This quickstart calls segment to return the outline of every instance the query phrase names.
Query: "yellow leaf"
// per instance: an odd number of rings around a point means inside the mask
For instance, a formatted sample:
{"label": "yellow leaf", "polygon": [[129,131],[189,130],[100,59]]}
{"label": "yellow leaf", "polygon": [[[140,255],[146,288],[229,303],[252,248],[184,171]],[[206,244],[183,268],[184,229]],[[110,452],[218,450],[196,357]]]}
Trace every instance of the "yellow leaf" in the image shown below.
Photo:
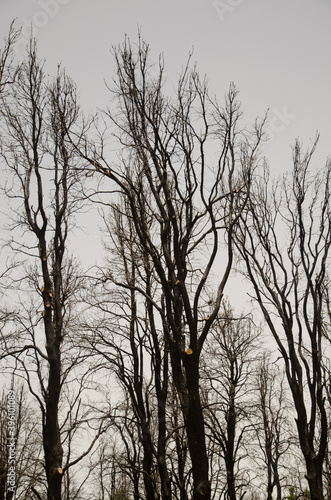
{"label": "yellow leaf", "polygon": [[188,348],[186,351],[187,354],[190,355],[193,353],[192,349]]}

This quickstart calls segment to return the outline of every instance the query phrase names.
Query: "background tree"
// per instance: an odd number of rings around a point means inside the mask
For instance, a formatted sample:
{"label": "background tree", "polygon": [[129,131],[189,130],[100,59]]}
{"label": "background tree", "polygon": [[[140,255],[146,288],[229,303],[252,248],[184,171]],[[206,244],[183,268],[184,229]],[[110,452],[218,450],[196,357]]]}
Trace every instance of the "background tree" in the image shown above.
{"label": "background tree", "polygon": [[315,500],[324,498],[322,473],[328,438],[328,425],[325,396],[325,383],[323,375],[323,359],[329,350],[324,332],[324,324],[327,312],[324,296],[331,240],[330,193],[330,161],[321,172],[310,172],[309,166],[316,144],[305,153],[297,141],[293,150],[293,172],[271,187],[266,165],[260,176],[256,176],[250,195],[250,200],[241,216],[241,229],[236,232],[237,249],[246,267],[245,273],[253,288],[255,297],[284,360],[286,373],[296,411],[296,422],[300,445],[305,461],[311,498]]}
{"label": "background tree", "polygon": [[3,95],[6,89],[10,84],[14,83],[15,79],[16,73],[14,69],[14,60],[13,62],[14,54],[14,50],[15,44],[18,39],[20,35],[20,29],[16,29],[14,25],[14,20],[11,24],[7,38],[4,41],[4,45],[2,49],[0,49],[0,95]]}
{"label": "background tree", "polygon": [[[106,244],[108,259],[107,265],[102,266],[96,287],[92,291],[89,300],[98,317],[98,328],[86,333],[86,338],[92,349],[92,354],[100,354],[102,367],[108,362],[110,371],[114,373],[122,392],[122,397],[129,400],[134,414],[129,426],[136,425],[143,452],[142,468],[145,488],[145,498],[153,500],[161,495],[165,500],[171,498],[170,478],[167,466],[166,449],[167,430],[166,425],[166,405],[169,379],[168,354],[163,347],[163,336],[159,326],[159,315],[154,305],[157,288],[151,270],[152,266],[149,258],[136,240],[133,223],[130,218],[126,218],[127,208],[124,202],[113,205],[109,216],[105,220],[107,232],[110,243]],[[156,473],[158,481],[154,477]]]}
{"label": "background tree", "polygon": [[276,489],[276,499],[280,500],[283,498],[284,476],[286,477],[286,465],[285,456],[291,456],[291,462],[295,468],[295,463],[293,459],[294,454],[290,453],[290,447],[294,445],[294,440],[291,427],[289,420],[292,416],[292,408],[286,390],[284,376],[277,366],[272,363],[269,356],[265,354],[260,362],[256,374],[258,401],[257,409],[260,416],[260,423],[257,421],[256,429],[259,445],[263,454],[263,460],[266,466],[267,478],[267,499],[270,500],[274,497],[273,493]]}
{"label": "background tree", "polygon": [[[233,309],[228,301],[224,301],[218,316],[215,321],[206,347],[203,376],[206,395],[205,402],[206,424],[208,428],[208,438],[214,451],[214,457],[219,456],[224,462],[225,477],[224,498],[235,500],[244,497],[249,482],[241,464],[247,456],[247,442],[252,439],[253,421],[256,411],[254,399],[252,395],[253,389],[254,364],[258,356],[257,344],[258,332],[252,323],[252,319],[243,315],[236,317]],[[217,460],[218,468],[221,468],[220,460]]]}

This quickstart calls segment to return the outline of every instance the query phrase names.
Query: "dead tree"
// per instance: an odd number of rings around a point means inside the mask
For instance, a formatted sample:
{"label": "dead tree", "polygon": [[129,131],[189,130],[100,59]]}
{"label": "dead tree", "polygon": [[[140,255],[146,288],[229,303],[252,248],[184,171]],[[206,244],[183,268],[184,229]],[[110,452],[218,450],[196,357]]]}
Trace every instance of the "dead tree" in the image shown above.
{"label": "dead tree", "polygon": [[267,473],[267,499],[270,500],[274,497],[273,492],[276,491],[276,499],[281,500],[283,496],[282,491],[284,484],[284,476],[286,473],[286,456],[290,456],[291,446],[293,443],[293,431],[289,421],[292,412],[290,406],[284,380],[285,374],[272,364],[268,356],[264,355],[258,367],[256,375],[256,387],[258,398],[258,403],[257,407],[259,416],[256,428],[257,437],[262,454]]}
{"label": "dead tree", "polygon": [[[77,323],[74,308],[81,282],[75,260],[69,255],[68,236],[74,215],[81,207],[81,182],[75,152],[65,143],[66,131],[76,125],[79,115],[74,85],[61,69],[51,83],[47,80],[43,70],[43,64],[37,57],[35,42],[31,41],[27,59],[17,67],[15,80],[10,89],[2,98],[0,116],[2,129],[1,154],[6,166],[7,183],[4,191],[10,203],[11,228],[9,246],[21,264],[12,276],[12,286],[15,290],[15,310],[14,327],[1,335],[2,349],[2,358],[14,359],[17,367],[38,402],[42,418],[42,431],[48,500],[60,500],[63,475],[79,458],[64,461],[63,432],[59,420],[60,396],[72,373],[85,357],[70,337]],[[72,389],[80,391],[81,387],[73,382]]]}
{"label": "dead tree", "polygon": [[252,318],[242,315],[236,316],[229,302],[224,302],[219,314],[215,321],[205,352],[203,376],[205,389],[205,411],[210,447],[214,449],[215,459],[218,454],[225,465],[225,477],[224,498],[231,500],[242,499],[249,485],[241,463],[247,455],[248,441],[252,439],[254,427],[253,422],[256,411],[256,405],[253,392],[253,383],[254,365],[258,358],[257,340],[258,336],[258,329],[253,325]]}
{"label": "dead tree", "polygon": [[284,361],[286,373],[296,411],[296,421],[301,450],[305,460],[310,493],[313,500],[322,500],[323,496],[322,472],[328,438],[328,421],[326,412],[324,366],[323,358],[327,356],[328,342],[324,331],[327,314],[327,305],[325,297],[331,240],[330,185],[331,162],[320,172],[310,172],[310,163],[316,144],[305,153],[297,141],[293,150],[293,171],[271,187],[267,166],[256,179],[250,193],[250,200],[242,214],[240,230],[236,231],[236,247],[245,265],[245,274],[252,286],[254,294]]}
{"label": "dead tree", "polygon": [[[200,357],[206,338],[217,315],[233,261],[232,237],[235,225],[247,199],[252,171],[261,137],[261,124],[256,124],[252,133],[239,130],[241,113],[236,89],[232,84],[227,95],[224,109],[219,107],[214,99],[209,97],[206,82],[201,81],[196,71],[186,67],[178,83],[177,95],[172,100],[163,94],[163,64],[161,60],[156,78],[149,72],[148,45],[140,40],[136,55],[128,41],[114,51],[117,68],[117,76],[112,90],[117,109],[109,111],[106,118],[111,120],[121,147],[121,153],[118,163],[106,157],[104,135],[100,135],[100,144],[88,140],[79,153],[109,182],[110,189],[120,190],[126,201],[139,243],[152,263],[152,272],[162,288],[162,294],[156,305],[163,321],[164,343],[169,349],[172,375],[181,405],[186,429],[194,483],[194,499],[210,498],[210,484],[208,472],[208,458],[199,383]],[[206,291],[212,286],[215,291],[213,307],[207,304]]]}
{"label": "dead tree", "polygon": [[142,468],[142,472],[146,499],[153,500],[161,497],[165,500],[171,499],[171,487],[166,455],[167,425],[166,420],[167,398],[169,379],[169,355],[164,346],[162,325],[159,321],[159,314],[153,303],[160,289],[153,276],[151,259],[144,251],[137,240],[134,225],[128,214],[124,199],[117,204],[113,203],[109,215],[104,217],[106,229],[104,243],[107,250],[107,261],[99,270],[96,285],[91,291],[89,300],[92,310],[96,313],[98,328],[86,332],[86,339],[91,349],[92,355],[98,355],[103,370],[108,362],[108,373],[115,373],[115,379],[123,392],[123,399],[129,399],[134,415],[130,422],[130,426],[135,426],[142,449],[142,465],[134,464],[137,469]]}

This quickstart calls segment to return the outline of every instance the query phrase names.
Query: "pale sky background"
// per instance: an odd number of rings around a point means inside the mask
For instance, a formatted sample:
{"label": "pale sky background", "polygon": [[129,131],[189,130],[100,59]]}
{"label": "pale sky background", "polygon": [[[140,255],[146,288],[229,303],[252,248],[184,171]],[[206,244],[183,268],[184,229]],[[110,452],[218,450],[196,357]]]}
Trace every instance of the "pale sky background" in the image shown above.
{"label": "pale sky background", "polygon": [[[178,75],[186,61],[189,51],[194,47],[193,60],[197,61],[199,72],[207,75],[211,89],[221,102],[231,80],[238,86],[247,124],[262,115],[266,109],[270,109],[270,126],[274,138],[264,147],[273,172],[287,170],[291,164],[291,146],[297,136],[308,146],[319,129],[321,137],[315,164],[323,164],[330,153],[331,68],[330,61],[331,37],[331,0],[169,0],[165,1],[147,0],[0,0],[0,36],[6,36],[10,22],[15,18],[23,27],[23,35],[28,36],[31,22],[39,42],[39,56],[47,58],[47,70],[54,75],[57,63],[61,62],[78,86],[82,104],[87,111],[107,105],[109,94],[104,85],[104,78],[110,83],[115,68],[110,51],[111,46],[122,42],[126,33],[135,42],[139,27],[144,38],[150,45],[156,62],[159,52],[164,52],[168,83],[175,86]],[[19,50],[23,54],[23,43]]]}
{"label": "pale sky background", "polygon": [[[186,62],[189,52],[194,48],[193,60],[197,62],[198,70],[207,76],[211,90],[221,103],[231,81],[238,86],[247,125],[270,108],[269,126],[274,137],[264,148],[273,173],[285,171],[291,167],[291,145],[298,136],[308,147],[318,131],[322,134],[313,166],[323,166],[330,151],[331,69],[330,60],[331,38],[331,0],[170,0],[164,1],[151,0],[0,0],[0,36],[5,38],[11,21],[17,17],[17,25],[23,25],[23,39],[28,40],[31,23],[39,43],[39,56],[47,59],[47,72],[55,74],[59,61],[77,84],[83,107],[92,113],[97,107],[104,108],[108,104],[110,95],[103,80],[111,81],[115,71],[115,66],[110,52],[111,46],[123,42],[126,33],[134,43],[139,27],[144,39],[149,43],[156,63],[160,52],[164,54],[168,84],[175,87],[179,73]],[[81,248],[87,252],[91,243],[91,232],[86,227],[85,242]],[[19,47],[18,56],[24,55],[24,42]]]}

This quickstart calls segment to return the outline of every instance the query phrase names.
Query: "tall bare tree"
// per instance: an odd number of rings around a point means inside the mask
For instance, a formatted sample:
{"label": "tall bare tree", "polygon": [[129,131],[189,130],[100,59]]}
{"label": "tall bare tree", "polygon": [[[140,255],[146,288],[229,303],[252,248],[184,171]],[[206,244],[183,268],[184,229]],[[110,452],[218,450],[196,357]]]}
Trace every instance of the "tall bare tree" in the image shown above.
{"label": "tall bare tree", "polygon": [[[64,416],[64,430],[59,421],[59,407],[64,388],[85,356],[71,337],[76,325],[75,306],[77,299],[77,291],[81,284],[77,266],[68,249],[68,236],[74,222],[74,215],[82,206],[80,177],[74,152],[65,142],[66,131],[77,124],[79,113],[74,84],[60,68],[52,83],[47,81],[43,69],[43,63],[38,59],[35,42],[31,41],[26,60],[17,67],[15,81],[2,99],[0,115],[2,128],[1,153],[7,169],[7,183],[4,190],[10,202],[12,222],[9,247],[21,262],[20,272],[16,270],[12,278],[15,291],[15,327],[2,332],[2,358],[13,358],[20,373],[26,380],[30,390],[38,402],[42,418],[42,429],[48,500],[60,500],[63,474],[80,459],[76,456],[69,461],[64,459],[63,437],[66,421]],[[77,381],[71,380],[72,391],[81,391],[82,387]],[[69,427],[67,434],[66,449],[72,434]],[[76,409],[80,402],[77,394],[73,399]]]}
{"label": "tall bare tree", "polygon": [[[108,112],[108,116],[115,126],[115,132],[122,147],[122,153],[118,164],[106,157],[104,136],[100,135],[99,147],[90,141],[80,153],[100,173],[123,193],[140,243],[153,264],[152,270],[162,289],[162,295],[156,305],[163,320],[165,344],[169,350],[172,374],[184,417],[192,466],[194,486],[194,499],[211,498],[204,421],[199,386],[199,373],[200,357],[204,343],[218,312],[224,289],[229,277],[233,259],[232,234],[239,215],[246,203],[251,174],[261,136],[261,125],[257,124],[251,133],[240,130],[241,113],[236,88],[231,84],[224,108],[220,108],[214,99],[209,96],[206,82],[201,80],[195,70],[190,71],[187,65],[179,79],[177,93],[173,100],[163,94],[163,65],[161,61],[155,78],[149,71],[149,46],[140,39],[136,54],[128,41],[114,50],[117,67],[117,75],[113,93],[118,110]],[[212,309],[206,299],[206,289],[212,286],[215,291]],[[214,273],[217,264],[217,278]]]}
{"label": "tall bare tree", "polygon": [[316,172],[310,171],[310,163],[316,144],[308,151],[303,151],[302,145],[297,141],[293,149],[293,171],[273,186],[269,179],[267,165],[255,180],[246,209],[242,214],[241,229],[236,232],[236,245],[246,267],[245,273],[253,288],[255,297],[284,360],[286,373],[296,411],[296,422],[300,445],[305,460],[311,499],[318,500],[324,498],[322,474],[328,439],[328,423],[326,409],[326,393],[323,372],[323,358],[327,355],[330,346],[324,330],[327,317],[327,305],[324,292],[327,281],[327,269],[330,261],[331,229],[330,196],[330,183],[331,165],[329,161],[323,170]]}

